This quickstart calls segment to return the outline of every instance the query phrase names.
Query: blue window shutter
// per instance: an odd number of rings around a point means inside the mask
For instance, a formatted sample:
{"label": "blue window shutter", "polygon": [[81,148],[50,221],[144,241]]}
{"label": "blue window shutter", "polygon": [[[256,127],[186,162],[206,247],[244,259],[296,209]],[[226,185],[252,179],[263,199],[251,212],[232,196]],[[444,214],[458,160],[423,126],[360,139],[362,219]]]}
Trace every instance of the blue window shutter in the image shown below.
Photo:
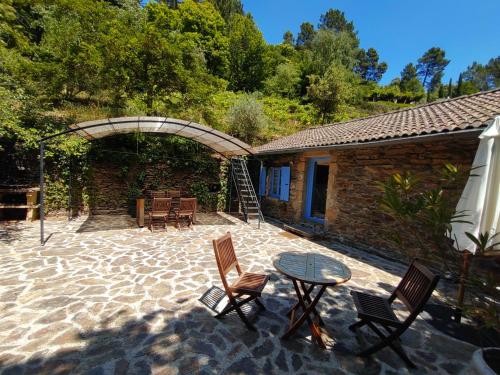
{"label": "blue window shutter", "polygon": [[259,184],[259,196],[265,196],[266,194],[266,168],[262,167],[261,167],[260,171]]}
{"label": "blue window shutter", "polygon": [[280,196],[280,200],[284,201],[288,201],[289,200],[290,180],[290,167],[286,166],[288,167],[281,167],[281,177]]}

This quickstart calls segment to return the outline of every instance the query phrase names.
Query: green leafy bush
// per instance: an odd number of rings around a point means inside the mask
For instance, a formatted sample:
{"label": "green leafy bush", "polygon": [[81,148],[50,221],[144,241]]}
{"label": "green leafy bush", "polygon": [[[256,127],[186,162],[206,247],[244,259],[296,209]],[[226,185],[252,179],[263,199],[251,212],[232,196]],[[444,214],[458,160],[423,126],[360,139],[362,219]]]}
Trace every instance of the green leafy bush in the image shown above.
{"label": "green leafy bush", "polygon": [[254,95],[244,95],[238,99],[229,110],[227,121],[230,125],[229,130],[231,134],[250,144],[251,144],[261,135],[268,123],[268,119],[264,112],[262,104],[258,102]]}

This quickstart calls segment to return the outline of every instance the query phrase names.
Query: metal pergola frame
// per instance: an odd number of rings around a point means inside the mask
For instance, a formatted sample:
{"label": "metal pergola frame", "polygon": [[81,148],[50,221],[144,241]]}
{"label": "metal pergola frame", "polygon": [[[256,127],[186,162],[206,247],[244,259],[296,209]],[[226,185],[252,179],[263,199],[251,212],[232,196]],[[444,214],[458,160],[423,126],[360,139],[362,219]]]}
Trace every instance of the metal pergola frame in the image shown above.
{"label": "metal pergola frame", "polygon": [[[196,123],[187,121],[169,118],[147,117],[126,117],[122,118],[107,119],[74,124],[68,129],[52,135],[44,137],[39,140],[40,174],[39,178],[40,190],[40,203],[39,208],[40,230],[40,242],[43,247],[46,241],[44,231],[45,212],[44,214],[45,204],[44,160],[46,142],[58,137],[69,134],[76,133],[90,141],[97,139],[120,134],[128,134],[138,132],[156,134],[174,135],[180,137],[193,140],[204,145],[224,158],[228,160],[232,156],[253,155],[254,153],[251,146],[229,135]],[[230,151],[224,152],[221,148],[217,149],[216,146],[221,144],[221,142],[227,142],[237,147],[238,152],[236,153]],[[141,131],[140,123],[152,123],[156,123],[161,125],[155,130],[151,130],[151,127],[145,127],[150,130]],[[87,132],[86,130],[91,129],[98,130],[99,127],[108,127],[111,125],[114,131],[110,132],[96,133]],[[222,141],[211,143],[203,141],[201,135],[208,135]],[[182,128],[176,132],[160,131],[166,124],[165,130],[168,130],[168,125],[180,126]],[[137,127],[115,130],[115,125],[122,124],[137,124]],[[193,130],[202,133],[197,135],[191,136],[181,133],[185,129]]]}

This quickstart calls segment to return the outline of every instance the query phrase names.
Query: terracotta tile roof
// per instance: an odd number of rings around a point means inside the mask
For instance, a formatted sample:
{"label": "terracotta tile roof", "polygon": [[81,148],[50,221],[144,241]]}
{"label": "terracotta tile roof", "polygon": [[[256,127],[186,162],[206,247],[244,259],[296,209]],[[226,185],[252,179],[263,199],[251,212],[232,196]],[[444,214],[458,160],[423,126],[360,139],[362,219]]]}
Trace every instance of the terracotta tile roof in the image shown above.
{"label": "terracotta tile roof", "polygon": [[293,150],[322,147],[333,145],[361,143],[387,139],[405,138],[429,134],[449,132],[478,128],[488,125],[496,115],[500,115],[500,88],[489,91],[450,99],[369,117],[321,126],[309,128],[289,136],[280,138],[255,148],[256,153],[272,153],[289,152]]}

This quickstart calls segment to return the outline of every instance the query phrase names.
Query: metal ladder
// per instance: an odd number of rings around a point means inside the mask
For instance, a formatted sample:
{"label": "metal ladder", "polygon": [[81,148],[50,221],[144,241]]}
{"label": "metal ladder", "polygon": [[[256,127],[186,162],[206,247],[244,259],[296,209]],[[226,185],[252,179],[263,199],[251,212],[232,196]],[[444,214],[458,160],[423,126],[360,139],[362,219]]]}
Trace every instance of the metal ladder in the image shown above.
{"label": "metal ladder", "polygon": [[231,158],[231,173],[233,181],[235,185],[242,212],[247,223],[250,218],[257,218],[259,227],[260,229],[260,223],[264,221],[259,202],[252,183],[248,170],[246,162],[243,158]]}

